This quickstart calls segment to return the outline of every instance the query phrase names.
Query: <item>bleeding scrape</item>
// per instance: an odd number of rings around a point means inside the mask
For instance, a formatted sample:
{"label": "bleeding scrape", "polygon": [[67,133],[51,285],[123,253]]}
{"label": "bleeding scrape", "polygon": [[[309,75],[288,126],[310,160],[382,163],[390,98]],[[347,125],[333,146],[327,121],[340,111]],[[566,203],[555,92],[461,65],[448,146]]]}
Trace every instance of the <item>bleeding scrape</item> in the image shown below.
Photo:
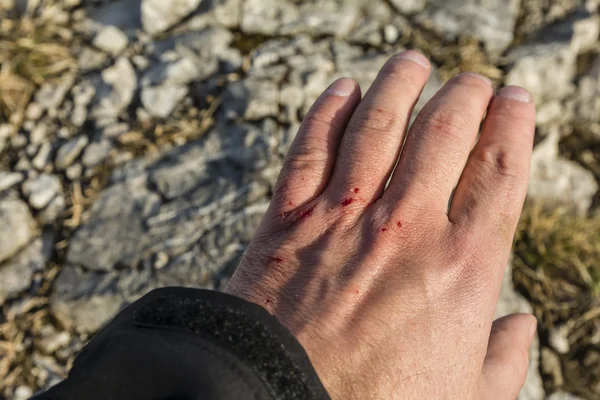
{"label": "bleeding scrape", "polygon": [[402,228],[403,225],[402,225],[401,221],[397,221],[397,226],[400,228]]}
{"label": "bleeding scrape", "polygon": [[381,230],[382,232],[386,232],[387,231],[387,227],[383,227]]}
{"label": "bleeding scrape", "polygon": [[353,192],[356,194],[358,194],[360,190],[359,188],[354,188]]}
{"label": "bleeding scrape", "polygon": [[312,208],[304,210],[303,209],[300,213],[300,216],[301,218],[305,218],[309,217],[313,214],[314,208],[313,206]]}
{"label": "bleeding scrape", "polygon": [[342,204],[343,207],[345,207],[351,204],[356,200],[352,198],[348,198],[344,200],[343,200],[341,204]]}
{"label": "bleeding scrape", "polygon": [[282,258],[278,256],[270,257],[271,261],[278,262],[278,263],[283,262],[283,259]]}

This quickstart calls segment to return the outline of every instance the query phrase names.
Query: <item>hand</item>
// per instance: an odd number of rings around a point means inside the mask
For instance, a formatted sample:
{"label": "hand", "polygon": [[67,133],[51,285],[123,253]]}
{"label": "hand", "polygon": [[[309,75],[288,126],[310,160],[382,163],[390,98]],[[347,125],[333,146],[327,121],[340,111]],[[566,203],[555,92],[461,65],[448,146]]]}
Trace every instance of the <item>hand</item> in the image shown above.
{"label": "hand", "polygon": [[[266,307],[301,341],[330,395],[335,399],[515,399],[524,381],[528,363],[528,352],[537,322],[531,315],[516,315],[493,322],[493,317],[516,226],[526,193],[535,126],[535,106],[526,90],[508,86],[495,95],[491,82],[481,75],[466,73],[451,79],[423,109],[405,136],[414,106],[429,76],[431,66],[422,54],[409,50],[389,60],[362,101],[359,86],[349,78],[336,81],[313,105],[287,155],[269,211],[226,291]],[[477,134],[487,111],[479,141]]]}

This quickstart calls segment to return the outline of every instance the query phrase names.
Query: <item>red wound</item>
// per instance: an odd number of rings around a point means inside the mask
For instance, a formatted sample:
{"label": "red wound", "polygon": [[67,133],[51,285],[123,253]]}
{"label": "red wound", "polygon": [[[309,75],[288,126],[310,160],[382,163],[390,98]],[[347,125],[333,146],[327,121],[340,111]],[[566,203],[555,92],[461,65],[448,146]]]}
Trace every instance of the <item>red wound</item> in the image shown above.
{"label": "red wound", "polygon": [[387,230],[387,228],[385,227],[381,229],[382,232],[386,232]]}
{"label": "red wound", "polygon": [[303,218],[309,217],[313,214],[314,208],[314,207],[309,209],[301,211],[300,213],[300,217]]}
{"label": "red wound", "polygon": [[275,256],[277,257],[271,257],[271,261],[278,262],[278,263],[283,262],[283,259],[281,257]]}
{"label": "red wound", "polygon": [[403,225],[402,225],[401,221],[397,221],[397,226],[400,228],[402,228]]}
{"label": "red wound", "polygon": [[345,207],[351,204],[356,200],[352,198],[348,198],[346,199],[341,203],[343,207]]}
{"label": "red wound", "polygon": [[354,188],[353,192],[356,194],[358,194],[360,190],[359,188]]}
{"label": "red wound", "polygon": [[359,290],[354,291],[357,293],[355,294],[359,294]]}
{"label": "red wound", "polygon": [[289,206],[294,206],[294,203],[290,201],[288,203]]}
{"label": "red wound", "polygon": [[273,302],[269,299],[266,299],[265,302],[265,304],[269,304]]}

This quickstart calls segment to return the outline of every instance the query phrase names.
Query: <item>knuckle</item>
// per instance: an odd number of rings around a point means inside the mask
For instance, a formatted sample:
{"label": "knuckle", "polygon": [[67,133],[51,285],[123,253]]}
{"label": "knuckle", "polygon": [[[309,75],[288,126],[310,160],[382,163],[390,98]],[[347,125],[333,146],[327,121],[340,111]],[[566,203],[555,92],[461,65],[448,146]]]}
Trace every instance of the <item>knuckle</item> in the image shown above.
{"label": "knuckle", "polygon": [[330,132],[340,130],[343,128],[340,124],[336,123],[336,118],[333,116],[323,112],[306,115],[303,121],[303,127],[302,129],[306,132],[317,132],[321,133],[326,134]]}
{"label": "knuckle", "polygon": [[370,108],[367,110],[358,114],[351,120],[349,129],[353,131],[357,131],[369,133],[370,132],[382,134],[388,134],[396,131],[406,123],[406,118],[395,112],[381,108]]}
{"label": "knuckle", "polygon": [[461,111],[454,109],[433,109],[435,110],[426,111],[422,114],[418,123],[418,130],[421,132],[438,136],[454,138],[459,139],[468,124],[466,116]]}
{"label": "knuckle", "polygon": [[487,147],[476,152],[473,156],[476,163],[481,167],[495,175],[505,178],[511,181],[517,181],[526,180],[528,177],[528,173],[509,151],[499,148]]}

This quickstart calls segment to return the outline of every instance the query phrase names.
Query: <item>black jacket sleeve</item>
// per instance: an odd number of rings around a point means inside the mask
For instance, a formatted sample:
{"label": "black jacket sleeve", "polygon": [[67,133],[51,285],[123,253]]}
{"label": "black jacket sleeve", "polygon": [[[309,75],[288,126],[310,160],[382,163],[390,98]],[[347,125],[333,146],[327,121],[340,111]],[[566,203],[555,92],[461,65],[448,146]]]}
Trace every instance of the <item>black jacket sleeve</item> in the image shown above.
{"label": "black jacket sleeve", "polygon": [[91,340],[76,359],[67,379],[49,390],[36,396],[34,400],[61,399],[117,400],[126,399],[220,400],[225,399],[255,400],[330,399],[326,392],[301,345],[273,316],[259,306],[226,294],[198,289],[166,288],[153,291],[128,307]]}

